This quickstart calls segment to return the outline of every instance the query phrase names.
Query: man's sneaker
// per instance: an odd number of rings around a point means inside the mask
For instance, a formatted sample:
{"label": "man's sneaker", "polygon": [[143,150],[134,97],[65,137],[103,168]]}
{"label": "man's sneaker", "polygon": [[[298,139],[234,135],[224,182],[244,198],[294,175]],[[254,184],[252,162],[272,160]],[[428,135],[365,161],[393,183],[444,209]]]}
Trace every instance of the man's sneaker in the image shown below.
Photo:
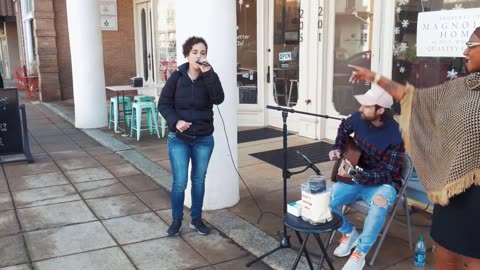
{"label": "man's sneaker", "polygon": [[190,225],[190,228],[197,231],[199,233],[203,235],[207,235],[210,231],[210,230],[204,223],[201,218],[197,218],[193,219]]}
{"label": "man's sneaker", "polygon": [[359,239],[359,235],[357,231],[354,229],[353,230],[350,234],[342,235],[339,246],[334,250],[334,255],[338,257],[345,257],[349,255],[354,247],[356,247],[357,244]]}
{"label": "man's sneaker", "polygon": [[366,254],[359,252],[356,248],[350,257],[347,262],[342,269],[343,270],[362,270],[365,264],[365,258]]}
{"label": "man's sneaker", "polygon": [[182,220],[178,219],[174,219],[172,223],[168,229],[167,232],[168,236],[172,236],[177,235],[179,234],[182,223]]}

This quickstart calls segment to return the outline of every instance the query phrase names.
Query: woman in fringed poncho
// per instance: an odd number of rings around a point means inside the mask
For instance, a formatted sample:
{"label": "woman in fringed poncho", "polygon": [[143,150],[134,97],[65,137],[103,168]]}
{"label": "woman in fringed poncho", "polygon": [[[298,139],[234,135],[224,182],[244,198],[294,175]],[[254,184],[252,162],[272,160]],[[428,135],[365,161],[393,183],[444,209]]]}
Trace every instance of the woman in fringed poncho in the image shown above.
{"label": "woman in fringed poncho", "polygon": [[431,237],[436,243],[435,262],[437,270],[453,270],[462,264],[465,269],[480,269],[480,233],[478,229],[480,222],[480,27],[477,27],[471,36],[465,49],[466,67],[470,74],[466,77],[455,79],[433,87],[422,89],[415,89],[413,85],[403,85],[388,79],[370,70],[355,66],[351,66],[354,70],[350,79],[352,83],[367,81],[376,83],[392,95],[394,99],[401,102],[402,110],[400,125],[407,150],[411,153],[417,173],[431,201],[435,203],[431,231]]}

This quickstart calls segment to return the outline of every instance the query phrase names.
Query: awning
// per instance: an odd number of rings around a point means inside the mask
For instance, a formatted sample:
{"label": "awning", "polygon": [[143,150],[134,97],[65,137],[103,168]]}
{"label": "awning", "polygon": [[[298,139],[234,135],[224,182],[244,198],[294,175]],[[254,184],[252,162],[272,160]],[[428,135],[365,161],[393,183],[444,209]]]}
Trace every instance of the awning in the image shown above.
{"label": "awning", "polygon": [[15,12],[13,0],[0,0],[0,16],[15,16]]}

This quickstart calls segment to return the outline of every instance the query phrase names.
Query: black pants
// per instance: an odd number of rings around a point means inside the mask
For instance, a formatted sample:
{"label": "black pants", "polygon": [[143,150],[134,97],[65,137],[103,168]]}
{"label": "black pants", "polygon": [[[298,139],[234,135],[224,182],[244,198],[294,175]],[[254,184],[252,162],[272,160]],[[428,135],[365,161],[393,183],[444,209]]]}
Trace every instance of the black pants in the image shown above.
{"label": "black pants", "polygon": [[443,247],[460,255],[480,259],[480,250],[479,246],[480,240],[479,226],[480,222],[480,186],[473,186],[464,192],[452,198],[447,206],[442,206],[435,204],[432,223],[431,234],[432,239]]}

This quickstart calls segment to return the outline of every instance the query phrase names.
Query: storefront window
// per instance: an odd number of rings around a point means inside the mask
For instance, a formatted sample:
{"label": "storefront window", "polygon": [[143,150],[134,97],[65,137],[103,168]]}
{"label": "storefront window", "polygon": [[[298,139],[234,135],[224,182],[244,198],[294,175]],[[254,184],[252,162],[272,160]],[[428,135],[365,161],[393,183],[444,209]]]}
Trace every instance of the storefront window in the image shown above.
{"label": "storefront window", "polygon": [[292,107],[296,105],[298,100],[299,70],[299,48],[303,38],[300,34],[300,31],[303,26],[304,10],[300,8],[300,0],[275,0],[273,29],[274,33],[273,41],[274,45],[273,52],[274,57],[273,62],[273,90],[274,100],[278,105]]}
{"label": "storefront window", "polygon": [[348,82],[352,71],[348,64],[370,68],[371,64],[371,58],[373,19],[373,1],[336,1],[335,27],[334,72],[332,95],[335,111],[342,115],[348,115],[357,111],[360,106],[354,97],[356,95],[365,93],[370,88],[370,84],[352,84]]}
{"label": "storefront window", "polygon": [[157,8],[157,32],[155,36],[156,40],[156,45],[158,64],[158,75],[157,77],[159,82],[164,82],[177,68],[176,53],[175,8],[174,0],[166,0],[162,1],[158,1]]}
{"label": "storefront window", "polygon": [[[466,75],[465,65],[465,61],[463,57],[423,57],[417,56],[417,20],[419,12],[424,12],[444,10],[452,10],[476,8],[480,8],[480,1],[476,0],[423,0],[413,1],[404,0],[400,1],[396,1],[395,15],[394,38],[392,77],[395,81],[411,83],[417,87],[427,87],[437,85],[449,80]],[[462,37],[458,37],[463,44],[470,38],[465,33],[465,31],[461,31]],[[468,23],[475,24],[473,20],[468,20]],[[397,105],[396,110],[399,110]]]}
{"label": "storefront window", "polygon": [[258,102],[257,62],[257,18],[256,14],[257,6],[255,0],[241,0],[237,2],[237,85],[239,88],[239,100],[240,104],[257,104]]}

